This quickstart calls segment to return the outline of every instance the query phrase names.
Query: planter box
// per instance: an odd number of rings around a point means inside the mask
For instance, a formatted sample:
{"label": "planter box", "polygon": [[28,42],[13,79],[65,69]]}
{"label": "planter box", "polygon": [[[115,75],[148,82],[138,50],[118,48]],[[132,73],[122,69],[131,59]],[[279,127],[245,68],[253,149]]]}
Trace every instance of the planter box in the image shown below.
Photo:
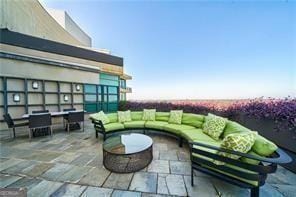
{"label": "planter box", "polygon": [[295,130],[296,128],[293,130],[284,130],[278,131],[276,130],[277,126],[274,120],[266,118],[262,119],[260,119],[253,117],[249,117],[243,114],[241,114],[234,118],[234,119],[243,125],[252,130],[256,131],[261,135],[270,140],[274,142],[280,147],[289,151],[286,153],[289,153],[291,157],[294,157],[293,162],[289,164],[283,166],[295,172],[296,172],[296,159],[295,161],[296,155],[296,134]]}
{"label": "planter box", "polygon": [[259,119],[252,117],[248,117],[245,115],[240,115],[239,122],[240,122],[245,126],[250,129],[256,131],[261,135],[274,142],[281,147],[288,150],[293,152],[296,153],[296,133],[294,129],[294,131],[284,130],[278,131],[276,130],[277,126],[274,120],[265,118],[266,119]]}

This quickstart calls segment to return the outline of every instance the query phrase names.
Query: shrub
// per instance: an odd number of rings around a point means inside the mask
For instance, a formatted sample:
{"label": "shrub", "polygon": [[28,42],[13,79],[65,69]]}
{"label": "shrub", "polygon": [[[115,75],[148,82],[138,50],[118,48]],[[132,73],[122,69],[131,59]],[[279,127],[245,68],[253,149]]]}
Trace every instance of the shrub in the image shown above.
{"label": "shrub", "polygon": [[129,109],[135,111],[143,110],[145,108],[154,108],[158,111],[169,111],[175,109],[183,109],[184,112],[191,113],[205,114],[210,113],[214,113],[225,117],[232,118],[237,117],[240,113],[249,117],[254,117],[260,119],[268,118],[274,120],[277,126],[277,130],[282,130],[286,129],[295,131],[296,125],[296,99],[289,97],[285,99],[273,99],[271,98],[267,99],[241,100],[234,101],[226,103],[226,104],[220,101],[166,101],[127,101],[120,104],[120,110],[125,110]]}

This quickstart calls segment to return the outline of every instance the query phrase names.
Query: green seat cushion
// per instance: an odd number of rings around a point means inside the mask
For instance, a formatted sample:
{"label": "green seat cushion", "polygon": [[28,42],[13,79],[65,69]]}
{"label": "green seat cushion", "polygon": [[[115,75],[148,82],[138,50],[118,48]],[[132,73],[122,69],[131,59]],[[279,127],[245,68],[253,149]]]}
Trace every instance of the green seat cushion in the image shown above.
{"label": "green seat cushion", "polygon": [[[218,172],[229,176],[245,182],[253,185],[258,186],[258,182],[242,178],[229,173],[227,173],[223,171],[216,169],[218,168],[213,168],[206,165],[202,164],[202,166],[207,168]],[[203,142],[199,140],[194,140],[197,142],[203,143],[214,146],[219,147],[221,146],[222,142],[222,140],[216,141],[207,142]],[[243,171],[241,172],[256,173],[239,167],[227,164],[225,164],[225,166],[238,170]],[[193,146],[199,149],[212,153],[216,154],[219,152],[216,150],[210,149],[203,147],[195,145]],[[214,160],[211,158],[194,153],[193,152],[192,156],[197,157],[213,162]]]}
{"label": "green seat cushion", "polygon": [[201,128],[203,124],[204,120],[204,116],[203,115],[188,113],[183,113],[182,120],[182,124],[193,126],[199,128]]}
{"label": "green seat cushion", "polygon": [[226,126],[223,133],[223,138],[224,138],[228,135],[234,133],[248,132],[252,131],[251,130],[243,126],[236,122],[228,120],[226,124]]}
{"label": "green seat cushion", "polygon": [[185,130],[194,129],[195,127],[187,125],[179,124],[167,124],[165,125],[164,125],[163,129],[166,131],[171,132],[175,134],[180,134],[182,130]]}
{"label": "green seat cushion", "polygon": [[265,138],[259,135],[257,135],[255,142],[252,148],[252,152],[253,151],[262,156],[270,156],[273,152],[277,150],[278,147],[272,142]]}
{"label": "green seat cushion", "polygon": [[188,140],[192,141],[197,140],[201,141],[202,142],[206,142],[210,141],[211,142],[215,142],[215,140],[209,136],[203,133],[202,129],[193,128],[195,129],[186,130],[182,130],[181,132],[181,136]]}
{"label": "green seat cushion", "polygon": [[182,120],[183,110],[171,110],[170,112],[170,116],[168,122],[172,124],[181,124],[182,122]]}
{"label": "green seat cushion", "polygon": [[131,118],[134,122],[135,119],[137,121],[142,120],[143,116],[143,112],[141,111],[134,111],[136,112],[131,112]]}
{"label": "green seat cushion", "polygon": [[170,113],[168,112],[156,112],[156,115],[155,120],[158,121],[164,121],[168,122],[170,115]]}
{"label": "green seat cushion", "polygon": [[145,126],[145,122],[147,121],[140,120],[139,121],[135,121],[125,122],[123,123],[125,128],[144,128]]}
{"label": "green seat cushion", "polygon": [[110,121],[108,117],[103,111],[100,111],[100,112],[92,114],[90,114],[90,118],[94,120],[101,120],[102,123],[105,124],[109,123]]}
{"label": "green seat cushion", "polygon": [[155,119],[156,113],[156,109],[144,109],[143,111],[143,115],[142,120],[150,121],[154,121]]}
{"label": "green seat cushion", "polygon": [[118,117],[117,113],[108,113],[110,114],[106,114],[109,119],[110,123],[113,123],[118,122]]}
{"label": "green seat cushion", "polygon": [[[197,142],[213,146],[218,147],[220,147],[222,142],[222,140],[216,141],[215,140],[211,141],[194,140],[194,142]],[[194,149],[195,148],[208,152],[216,154],[219,152],[216,150],[207,148],[202,146],[194,145]],[[212,162],[215,161],[211,158],[195,153],[191,154],[196,157],[198,157]]]}
{"label": "green seat cushion", "polygon": [[[202,166],[207,168],[218,172],[234,178],[239,180],[250,184],[256,186],[258,186],[258,181],[255,181],[247,179],[242,178],[239,176],[234,175],[230,173],[228,173],[224,171],[220,170],[216,168],[210,167],[202,164]],[[257,173],[249,170],[246,170],[246,169],[231,165],[227,164],[225,166],[229,167],[236,170],[243,172],[252,173],[250,174],[255,174]]]}
{"label": "green seat cushion", "polygon": [[168,122],[162,121],[148,121],[145,123],[145,127],[147,128],[154,129],[162,130],[164,127],[164,126],[168,124]]}
{"label": "green seat cushion", "polygon": [[[257,165],[261,162],[260,161],[244,157],[241,157],[240,159],[241,161],[249,164]],[[248,152],[248,154],[259,157],[263,157],[259,155],[251,150],[251,151]]]}
{"label": "green seat cushion", "polygon": [[217,116],[213,114],[209,113],[205,118],[205,121],[203,125],[203,132],[212,137],[213,139],[218,140],[221,135],[222,134],[228,120],[222,117]]}
{"label": "green seat cushion", "polygon": [[115,123],[111,123],[104,125],[106,133],[107,132],[108,132],[116,130],[123,130],[124,129],[124,125],[121,123],[117,123],[119,122]]}

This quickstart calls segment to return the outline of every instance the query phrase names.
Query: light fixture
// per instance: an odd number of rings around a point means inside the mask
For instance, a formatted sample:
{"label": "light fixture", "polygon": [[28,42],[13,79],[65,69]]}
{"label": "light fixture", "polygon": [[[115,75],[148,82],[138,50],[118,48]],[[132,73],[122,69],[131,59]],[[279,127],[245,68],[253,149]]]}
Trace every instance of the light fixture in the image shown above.
{"label": "light fixture", "polygon": [[13,101],[16,102],[20,102],[20,95],[16,93],[17,94],[13,94]]}
{"label": "light fixture", "polygon": [[39,88],[39,84],[38,81],[33,81],[32,84],[32,88],[34,89],[38,89]]}
{"label": "light fixture", "polygon": [[68,102],[69,98],[68,95],[64,95],[64,101],[67,102]]}
{"label": "light fixture", "polygon": [[79,84],[76,84],[76,91],[80,91],[81,88]]}

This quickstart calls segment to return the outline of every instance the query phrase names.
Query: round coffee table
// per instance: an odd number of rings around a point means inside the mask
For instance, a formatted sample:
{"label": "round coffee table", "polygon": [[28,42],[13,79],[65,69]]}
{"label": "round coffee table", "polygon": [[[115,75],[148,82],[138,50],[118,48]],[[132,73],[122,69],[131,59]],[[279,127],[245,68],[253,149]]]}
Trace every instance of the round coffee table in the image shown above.
{"label": "round coffee table", "polygon": [[122,173],[126,173],[135,172],[140,170],[144,168],[150,164],[153,158],[153,154],[152,150],[153,140],[149,136],[142,134],[137,134],[133,133],[131,134],[124,134],[110,137],[105,140],[103,144],[103,163],[105,168],[113,172]]}

